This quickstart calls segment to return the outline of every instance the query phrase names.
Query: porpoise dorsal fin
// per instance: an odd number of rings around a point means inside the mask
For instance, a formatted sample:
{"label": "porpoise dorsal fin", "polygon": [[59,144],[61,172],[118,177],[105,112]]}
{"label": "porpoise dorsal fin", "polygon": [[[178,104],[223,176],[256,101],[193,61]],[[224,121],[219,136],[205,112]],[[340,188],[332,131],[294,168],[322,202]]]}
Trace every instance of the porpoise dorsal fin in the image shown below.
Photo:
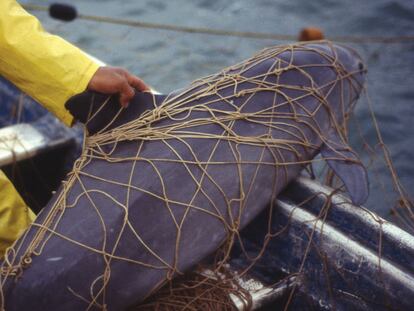
{"label": "porpoise dorsal fin", "polygon": [[65,105],[66,109],[73,115],[75,119],[85,124],[89,134],[92,135],[104,129],[110,129],[138,118],[144,111],[151,110],[161,105],[164,100],[167,96],[155,94],[147,92],[137,92],[129,104],[128,108],[122,108],[119,103],[119,97],[107,95],[89,91],[86,91],[70,98]]}
{"label": "porpoise dorsal fin", "polygon": [[369,192],[369,186],[367,173],[366,169],[358,157],[344,140],[340,136],[336,130],[333,129],[329,131],[328,139],[321,148],[321,154],[330,167],[334,172],[343,182],[352,200],[353,204],[360,205],[366,202]]}

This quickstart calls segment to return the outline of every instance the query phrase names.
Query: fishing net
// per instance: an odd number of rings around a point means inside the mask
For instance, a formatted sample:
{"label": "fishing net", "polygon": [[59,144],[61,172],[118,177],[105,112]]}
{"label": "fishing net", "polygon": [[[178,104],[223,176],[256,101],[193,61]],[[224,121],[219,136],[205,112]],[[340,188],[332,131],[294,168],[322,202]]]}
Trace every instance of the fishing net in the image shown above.
{"label": "fishing net", "polygon": [[[350,67],[343,63],[338,54],[341,48],[328,42],[314,44],[296,44],[267,48],[249,59],[215,74],[196,81],[188,88],[162,98],[148,94],[150,107],[134,117],[126,117],[124,109],[116,109],[110,120],[92,134],[85,137],[82,153],[50,205],[44,209],[28,231],[8,251],[2,266],[1,284],[3,288],[10,282],[18,282],[57,245],[96,258],[95,273],[80,288],[67,287],[74,299],[82,301],[88,310],[99,309],[106,310],[110,304],[108,292],[123,284],[120,270],[129,287],[144,280],[136,277],[145,270],[157,274],[158,278],[145,294],[137,297],[138,301],[163,288],[133,310],[236,310],[229,297],[231,292],[249,299],[247,292],[237,285],[232,274],[223,273],[223,268],[229,261],[235,244],[244,253],[248,263],[241,274],[250,270],[263,255],[270,240],[277,235],[271,228],[276,199],[281,190],[304,169],[308,175],[326,181],[339,191],[346,189],[323,164],[328,160],[358,165],[359,161],[345,149],[337,151],[337,143],[328,139],[328,132],[334,129],[343,144],[348,140],[347,122],[362,87],[361,78],[366,69],[362,66]],[[245,251],[240,230],[266,207],[268,220],[267,235],[254,256]],[[102,112],[115,102],[112,98],[93,98],[86,126],[102,119]],[[92,242],[87,234],[78,234],[82,226],[67,222],[80,217],[93,218],[99,237]],[[186,277],[186,272],[207,255],[209,259],[209,267],[214,277],[204,275],[201,269]],[[314,157],[324,143],[337,152],[329,158]],[[219,234],[217,238],[195,245],[190,242],[201,235],[212,236]],[[195,248],[200,256],[187,261],[185,256]],[[397,188],[402,195],[402,204],[409,205],[395,175]],[[146,229],[151,235],[138,226],[140,219],[146,219]],[[202,218],[197,229],[190,225]],[[160,238],[160,242],[152,243],[149,237]],[[3,293],[3,304],[7,305],[7,295]],[[301,56],[310,55],[302,64]],[[162,227],[156,225],[159,219],[163,220]],[[110,220],[116,214],[117,222]],[[152,212],[160,215],[146,216]]]}
{"label": "fishing net", "polygon": [[152,296],[145,302],[129,310],[146,311],[157,310],[161,311],[174,310],[213,310],[234,311],[238,310],[235,306],[233,301],[230,295],[235,295],[239,297],[240,301],[244,301],[246,309],[249,307],[249,300],[250,296],[248,292],[237,284],[231,276],[223,274],[214,274],[206,275],[207,269],[199,267],[199,272],[191,273],[175,280],[171,281]]}

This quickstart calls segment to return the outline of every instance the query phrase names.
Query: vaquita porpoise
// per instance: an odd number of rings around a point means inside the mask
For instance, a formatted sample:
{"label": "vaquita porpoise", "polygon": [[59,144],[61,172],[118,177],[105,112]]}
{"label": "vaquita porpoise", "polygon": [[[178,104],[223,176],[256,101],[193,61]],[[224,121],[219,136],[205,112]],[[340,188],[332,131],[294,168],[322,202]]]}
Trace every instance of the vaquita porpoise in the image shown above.
{"label": "vaquita porpoise", "polygon": [[232,238],[261,211],[312,161],[325,161],[342,182],[354,204],[362,204],[368,196],[367,172],[346,141],[346,122],[363,87],[366,70],[359,56],[351,49],[325,41],[312,43],[287,45],[268,48],[240,63],[215,74],[195,81],[190,86],[166,95],[138,93],[127,109],[121,108],[116,99],[99,94],[83,93],[71,99],[66,105],[77,119],[86,124],[87,133],[82,154],[50,203],[41,212],[33,224],[8,252],[1,269],[2,304],[6,311],[28,310],[35,311],[54,310],[122,310],[143,300],[168,280],[189,270]]}

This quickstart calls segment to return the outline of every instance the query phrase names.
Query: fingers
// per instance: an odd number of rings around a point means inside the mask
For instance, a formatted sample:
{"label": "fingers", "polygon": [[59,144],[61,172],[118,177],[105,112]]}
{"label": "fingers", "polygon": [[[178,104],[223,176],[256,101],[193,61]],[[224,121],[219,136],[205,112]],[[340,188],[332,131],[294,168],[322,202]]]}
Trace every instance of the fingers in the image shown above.
{"label": "fingers", "polygon": [[127,72],[126,75],[129,85],[130,85],[135,88],[139,91],[149,91],[150,89],[144,82],[144,81],[136,76],[132,75]]}
{"label": "fingers", "polygon": [[135,92],[134,88],[139,91],[149,91],[150,89],[144,82],[144,81],[136,76],[131,74],[127,71],[121,68],[123,77],[126,79],[126,83],[123,84],[122,89],[120,93],[120,102],[123,107],[126,108],[132,99],[135,94]]}
{"label": "fingers", "polygon": [[130,101],[131,101],[135,94],[135,91],[133,87],[132,87],[125,79],[121,85],[120,94],[120,104],[125,108],[127,107]]}
{"label": "fingers", "polygon": [[94,91],[99,92],[105,94],[114,94],[118,93],[120,96],[120,103],[123,107],[127,107],[128,104],[132,99],[135,94],[135,89],[139,91],[147,91],[151,89],[146,85],[142,79],[131,74],[126,70],[121,68],[113,67],[108,67],[104,66],[99,68],[92,78],[88,85],[88,89]]}

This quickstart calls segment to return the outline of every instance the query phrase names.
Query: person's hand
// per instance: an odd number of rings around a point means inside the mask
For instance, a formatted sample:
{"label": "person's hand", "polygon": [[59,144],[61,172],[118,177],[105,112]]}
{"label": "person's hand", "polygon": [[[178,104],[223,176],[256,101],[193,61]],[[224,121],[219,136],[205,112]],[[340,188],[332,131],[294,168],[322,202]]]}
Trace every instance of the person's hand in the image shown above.
{"label": "person's hand", "polygon": [[120,94],[120,103],[123,107],[127,107],[129,102],[133,97],[135,93],[135,90],[142,91],[148,91],[151,89],[139,78],[131,74],[126,70],[121,68],[113,67],[107,67],[105,66],[98,69],[90,81],[88,86],[88,90],[94,91],[106,94]]}

